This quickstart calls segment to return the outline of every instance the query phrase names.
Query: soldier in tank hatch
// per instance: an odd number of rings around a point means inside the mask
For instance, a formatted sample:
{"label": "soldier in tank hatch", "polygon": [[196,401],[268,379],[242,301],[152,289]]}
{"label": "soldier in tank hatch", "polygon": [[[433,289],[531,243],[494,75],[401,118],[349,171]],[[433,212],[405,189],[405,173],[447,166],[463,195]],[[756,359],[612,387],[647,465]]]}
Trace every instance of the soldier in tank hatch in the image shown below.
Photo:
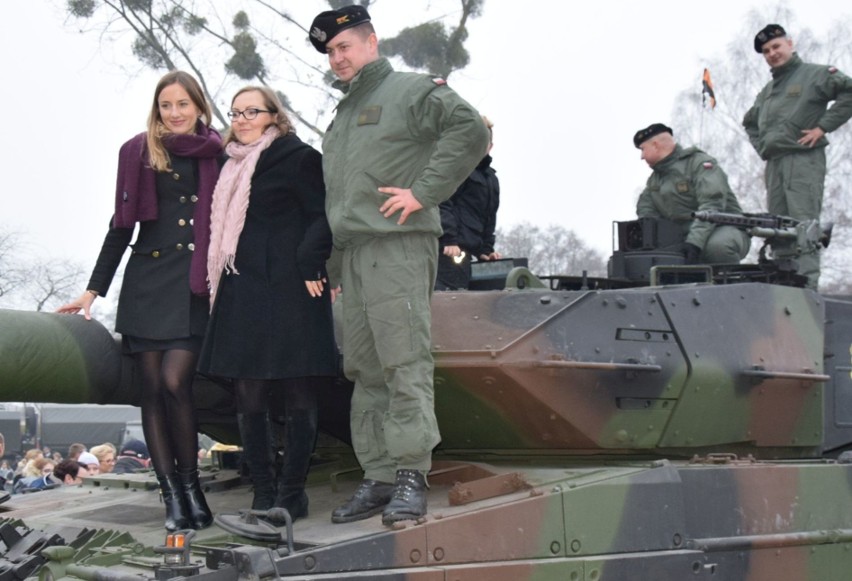
{"label": "soldier in tank hatch", "polygon": [[696,147],[683,148],[674,140],[672,128],[660,123],[656,123],[636,132],[633,139],[634,145],[642,152],[641,157],[653,170],[637,203],[637,217],[665,218],[681,225],[684,238],[678,249],[683,255],[687,264],[714,264],[737,263],[747,254],[750,246],[750,236],[734,226],[712,224],[692,218],[692,213],[698,211],[711,211],[741,214],[742,210],[728,183],[728,178],[715,159]]}

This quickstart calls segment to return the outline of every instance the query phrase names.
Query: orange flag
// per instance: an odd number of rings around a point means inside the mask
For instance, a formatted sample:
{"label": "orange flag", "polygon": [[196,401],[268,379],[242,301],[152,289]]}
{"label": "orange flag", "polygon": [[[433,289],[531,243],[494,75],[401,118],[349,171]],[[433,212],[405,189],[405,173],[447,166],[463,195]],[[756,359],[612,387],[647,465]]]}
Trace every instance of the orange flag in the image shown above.
{"label": "orange flag", "polygon": [[716,100],[712,81],[710,75],[709,71],[706,67],[703,72],[702,105],[704,105],[709,97],[710,108],[714,109],[716,105]]}

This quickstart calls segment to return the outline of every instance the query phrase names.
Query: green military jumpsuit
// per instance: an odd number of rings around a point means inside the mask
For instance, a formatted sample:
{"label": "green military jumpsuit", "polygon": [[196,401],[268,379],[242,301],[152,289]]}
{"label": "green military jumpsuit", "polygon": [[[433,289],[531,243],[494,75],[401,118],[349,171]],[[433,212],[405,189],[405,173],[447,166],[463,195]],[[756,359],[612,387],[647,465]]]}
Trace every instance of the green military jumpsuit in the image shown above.
{"label": "green military jumpsuit", "polygon": [[[438,204],[448,199],[484,156],[489,142],[489,134],[477,111],[445,85],[445,81],[420,74],[395,72],[384,57],[367,64],[351,82],[335,84],[345,93],[323,142],[326,209],[336,248],[343,251],[341,274],[343,309],[343,337],[344,373],[355,383],[351,413],[352,444],[367,479],[393,483],[398,469],[430,470],[432,449],[440,440],[434,406],[430,300],[436,274],[438,241],[441,231]],[[399,212],[386,219],[378,210],[387,197],[376,189],[385,186],[409,188],[424,208],[411,214],[403,225],[397,224]]]}
{"label": "green military jumpsuit", "polygon": [[[836,130],[852,117],[852,80],[832,66],[804,63],[795,52],[788,63],[771,70],[773,78],[758,94],[754,104],[744,117],[743,124],[754,148],[767,163],[765,173],[767,192],[767,208],[770,213],[788,216],[797,220],[819,220],[822,205],[826,165],[825,148],[829,142],[824,136],[813,148],[796,142],[802,137],[802,131],[819,127],[826,133]],[[808,276],[810,287],[816,288],[819,276],[819,253],[802,255],[799,260],[799,273]],[[836,101],[832,107],[827,108],[830,101]]]}
{"label": "green military jumpsuit", "polygon": [[727,177],[714,158],[695,147],[686,148],[676,145],[674,151],[664,159],[655,164],[646,185],[637,202],[637,216],[642,217],[656,217],[671,220],[682,226],[685,241],[701,249],[700,262],[708,264],[737,263],[747,254],[750,246],[750,237],[737,227],[723,225],[718,226],[709,222],[692,219],[691,214],[697,211],[711,211],[742,214],[740,206],[728,183]]}

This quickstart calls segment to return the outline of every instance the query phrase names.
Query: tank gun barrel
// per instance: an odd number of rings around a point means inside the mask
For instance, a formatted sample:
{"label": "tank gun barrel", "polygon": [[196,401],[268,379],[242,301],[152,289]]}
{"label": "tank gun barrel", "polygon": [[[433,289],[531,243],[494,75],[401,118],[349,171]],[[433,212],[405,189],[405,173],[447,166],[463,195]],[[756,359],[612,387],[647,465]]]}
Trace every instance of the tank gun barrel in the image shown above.
{"label": "tank gun barrel", "polygon": [[86,320],[80,316],[0,309],[0,371],[0,392],[11,401],[24,401],[62,403],[128,403],[125,392],[119,388],[122,382],[122,359],[114,338],[99,322]]}

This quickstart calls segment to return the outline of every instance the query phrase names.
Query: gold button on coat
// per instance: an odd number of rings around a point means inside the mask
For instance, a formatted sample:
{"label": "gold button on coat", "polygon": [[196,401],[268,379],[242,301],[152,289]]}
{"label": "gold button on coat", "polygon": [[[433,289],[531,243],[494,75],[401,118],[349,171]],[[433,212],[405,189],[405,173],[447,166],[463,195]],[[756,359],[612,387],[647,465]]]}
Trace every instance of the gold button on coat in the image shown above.
{"label": "gold button on coat", "polygon": [[179,243],[175,245],[177,250],[182,250],[184,246],[183,245],[182,243]]}
{"label": "gold button on coat", "polygon": [[198,198],[198,196],[196,195],[192,195],[190,198],[193,203],[197,202]]}
{"label": "gold button on coat", "polygon": [[151,253],[152,257],[157,258],[160,256],[160,252],[157,250],[156,250]]}
{"label": "gold button on coat", "polygon": [[185,196],[180,196],[179,200],[181,204],[182,203],[186,203],[187,201],[187,197]]}
{"label": "gold button on coat", "polygon": [[186,223],[187,223],[185,219],[182,218],[178,220],[178,225],[182,227],[186,225]]}
{"label": "gold button on coat", "polygon": [[187,247],[190,251],[194,251],[195,250],[195,246],[194,243],[189,243],[187,246]]}
{"label": "gold button on coat", "polygon": [[176,172],[172,174],[173,179],[178,180],[180,179],[180,174],[179,174]]}

